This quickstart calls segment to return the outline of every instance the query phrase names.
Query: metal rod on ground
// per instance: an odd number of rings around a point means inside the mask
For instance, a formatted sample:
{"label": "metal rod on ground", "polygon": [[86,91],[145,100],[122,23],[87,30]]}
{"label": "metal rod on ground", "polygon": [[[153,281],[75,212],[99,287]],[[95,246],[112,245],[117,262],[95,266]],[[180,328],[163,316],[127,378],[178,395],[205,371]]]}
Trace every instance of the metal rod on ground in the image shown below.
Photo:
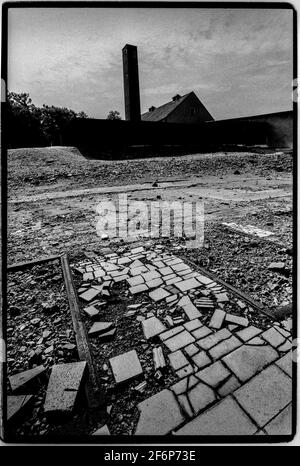
{"label": "metal rod on ground", "polygon": [[[100,391],[99,394],[100,386],[95,368],[93,362],[87,336],[86,330],[84,324],[81,319],[79,304],[76,291],[74,285],[71,271],[67,254],[61,257],[61,262],[63,271],[65,284],[69,302],[71,314],[77,346],[79,358],[81,360],[87,361],[89,372],[89,379],[88,396],[90,404],[94,407],[98,406],[104,402],[104,398]],[[97,401],[95,396],[97,393]]]}
{"label": "metal rod on ground", "polygon": [[53,261],[57,259],[59,259],[62,257],[59,255],[54,255],[50,256],[43,257],[31,261],[16,263],[8,266],[7,269],[8,272],[13,272],[25,269],[25,268],[30,267],[44,263],[49,261]]}

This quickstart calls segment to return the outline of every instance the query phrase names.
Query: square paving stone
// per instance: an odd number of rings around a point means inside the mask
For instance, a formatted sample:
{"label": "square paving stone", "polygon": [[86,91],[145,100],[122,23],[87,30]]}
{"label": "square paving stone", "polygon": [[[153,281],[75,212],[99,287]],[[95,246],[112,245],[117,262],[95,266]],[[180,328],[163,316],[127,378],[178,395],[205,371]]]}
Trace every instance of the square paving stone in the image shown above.
{"label": "square paving stone", "polygon": [[213,314],[209,324],[209,328],[220,329],[222,325],[226,314],[223,310],[219,309],[216,309]]}
{"label": "square paving stone", "polygon": [[196,319],[190,321],[184,324],[185,329],[191,332],[192,330],[196,330],[197,328],[202,327],[202,324],[200,320],[196,318]]}
{"label": "square paving stone", "polygon": [[12,391],[15,392],[19,390],[25,389],[27,387],[44,373],[46,369],[45,368],[45,367],[41,365],[36,367],[13,375],[9,377],[9,380]]}
{"label": "square paving stone", "polygon": [[154,270],[155,271],[146,272],[148,273],[143,273],[142,276],[144,278],[145,282],[155,280],[153,279],[161,278],[161,274],[158,272]]}
{"label": "square paving stone", "polygon": [[166,290],[162,288],[159,288],[149,293],[149,297],[156,302],[160,301],[164,299],[169,296],[170,296],[170,293],[166,291]]}
{"label": "square paving stone", "polygon": [[206,383],[212,387],[216,387],[223,381],[230,376],[230,373],[226,367],[219,361],[217,361],[206,368],[196,373],[196,376],[202,381]]}
{"label": "square paving stone", "polygon": [[282,369],[285,373],[291,377],[292,377],[292,352],[289,352],[284,356],[276,361],[275,364]]}
{"label": "square paving stone", "polygon": [[259,372],[272,362],[276,360],[278,356],[277,352],[269,345],[260,347],[261,346],[255,346],[243,345],[234,351],[223,358],[224,362],[237,377],[237,378],[243,382],[246,381]]}
{"label": "square paving stone", "polygon": [[227,329],[224,328],[214,333],[212,333],[204,338],[198,341],[197,343],[202,349],[207,350],[215,346],[222,341],[231,337],[232,336],[231,332]]}
{"label": "square paving stone", "polygon": [[190,333],[185,330],[163,342],[168,347],[171,352],[175,351],[184,347],[195,341],[195,339]]}
{"label": "square paving stone", "polygon": [[109,361],[112,369],[116,384],[126,382],[143,374],[143,372],[136,350],[132,350],[115,357],[111,358]]}
{"label": "square paving stone", "polygon": [[232,351],[242,345],[242,343],[234,336],[233,336],[228,339],[224,340],[220,343],[209,350],[209,353],[211,357],[215,360],[219,359]]}
{"label": "square paving stone", "polygon": [[89,306],[84,308],[84,312],[90,317],[93,318],[99,315],[100,311],[94,306]]}
{"label": "square paving stone", "polygon": [[271,421],[267,424],[264,428],[269,435],[291,435],[292,433],[292,404],[290,404],[285,408]]}
{"label": "square paving stone", "polygon": [[245,342],[251,339],[256,336],[262,332],[262,330],[254,326],[250,326],[246,328],[237,332],[236,335]]}
{"label": "square paving stone", "polygon": [[187,268],[183,270],[177,272],[181,277],[185,277],[185,276],[190,274],[193,271],[189,268]]}
{"label": "square paving stone", "polygon": [[155,316],[150,318],[143,321],[142,324],[143,331],[144,335],[147,340],[154,337],[167,330],[166,326],[156,317]]}
{"label": "square paving stone", "polygon": [[163,283],[162,279],[158,278],[154,279],[150,281],[147,281],[146,283],[149,289],[155,288],[161,286]]}
{"label": "square paving stone", "polygon": [[181,350],[178,350],[174,352],[169,354],[168,356],[170,363],[170,364],[174,370],[177,370],[187,365],[188,365],[189,362],[188,361]]}
{"label": "square paving stone", "polygon": [[205,285],[209,285],[213,283],[213,281],[212,280],[208,278],[203,275],[199,275],[198,274],[197,279],[201,284]]}
{"label": "square paving stone", "polygon": [[193,374],[194,370],[191,364],[186,365],[188,366],[183,367],[175,372],[178,378],[184,378],[191,374]]}
{"label": "square paving stone", "polygon": [[176,283],[176,287],[182,292],[190,290],[201,286],[201,284],[194,278],[189,278],[191,279],[181,281],[181,282]]}
{"label": "square paving stone", "polygon": [[72,413],[82,382],[87,366],[86,361],[82,361],[73,363],[53,365],[48,384],[44,406],[44,412],[46,416],[55,415],[68,415]]}
{"label": "square paving stone", "polygon": [[184,351],[185,351],[187,355],[191,357],[199,352],[199,348],[194,344],[193,343],[189,345],[185,347],[184,346]]}
{"label": "square paving stone", "polygon": [[140,275],[138,275],[127,279],[128,284],[132,287],[142,284],[144,284],[144,280],[142,276]]}
{"label": "square paving stone", "polygon": [[286,341],[286,338],[282,335],[274,328],[269,328],[269,329],[260,335],[260,337],[264,339],[266,341],[272,346],[276,348],[281,345]]}
{"label": "square paving stone", "polygon": [[190,302],[182,306],[183,309],[185,313],[189,320],[193,320],[197,318],[201,317],[202,314],[199,311],[194,305],[191,301]]}
{"label": "square paving stone", "polygon": [[164,341],[185,330],[183,326],[178,326],[174,328],[163,333],[159,335],[160,340],[163,341]]}
{"label": "square paving stone", "polygon": [[260,427],[264,426],[267,423],[292,401],[292,388],[291,379],[276,366],[273,364],[264,370],[236,391],[234,392],[234,396],[242,407],[255,421]]}
{"label": "square paving stone", "polygon": [[174,395],[170,390],[165,389],[138,404],[138,408],[140,412],[140,415],[136,429],[135,435],[166,435],[181,424],[185,419],[181,411]]}
{"label": "square paving stone", "polygon": [[129,289],[129,290],[131,294],[135,294],[147,291],[148,289],[147,285],[145,284],[141,284],[139,285],[134,286],[130,288]]}
{"label": "square paving stone", "polygon": [[194,419],[175,432],[175,435],[183,435],[212,436],[223,435],[225,436],[252,435],[257,431],[257,427],[255,425],[239,406],[237,402],[230,397],[227,397],[203,413],[198,416]]}
{"label": "square paving stone", "polygon": [[206,351],[201,351],[195,355],[191,358],[196,366],[199,368],[200,368],[204,367],[208,365],[212,362],[208,355],[204,352]]}
{"label": "square paving stone", "polygon": [[164,267],[159,269],[160,273],[164,276],[167,276],[173,274],[173,271],[171,267]]}
{"label": "square paving stone", "polygon": [[234,324],[241,326],[246,327],[248,326],[249,322],[247,318],[227,313],[225,319],[225,321],[229,323]]}
{"label": "square paving stone", "polygon": [[79,297],[84,300],[88,302],[92,301],[100,292],[99,290],[92,288],[90,288],[90,289],[80,295]]}
{"label": "square paving stone", "polygon": [[190,267],[186,264],[184,264],[183,262],[181,263],[171,265],[172,269],[176,272],[178,272],[182,271],[186,269],[190,269]]}
{"label": "square paving stone", "polygon": [[218,302],[222,303],[230,301],[229,300],[228,295],[225,293],[218,293],[220,294],[215,294],[215,296]]}
{"label": "square paving stone", "polygon": [[204,326],[201,327],[193,331],[192,332],[193,337],[197,340],[199,340],[203,338],[212,333],[212,332],[208,327]]}

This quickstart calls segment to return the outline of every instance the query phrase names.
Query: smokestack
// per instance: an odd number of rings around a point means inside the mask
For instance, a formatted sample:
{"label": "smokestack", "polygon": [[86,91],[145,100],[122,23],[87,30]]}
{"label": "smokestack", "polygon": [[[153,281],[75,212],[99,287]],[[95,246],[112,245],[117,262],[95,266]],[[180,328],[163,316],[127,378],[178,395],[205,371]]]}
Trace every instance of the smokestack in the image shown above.
{"label": "smokestack", "polygon": [[125,107],[125,116],[126,120],[135,121],[141,121],[140,100],[139,85],[138,68],[138,64],[137,47],[135,46],[126,44],[122,50],[123,58],[123,67],[124,85]]}

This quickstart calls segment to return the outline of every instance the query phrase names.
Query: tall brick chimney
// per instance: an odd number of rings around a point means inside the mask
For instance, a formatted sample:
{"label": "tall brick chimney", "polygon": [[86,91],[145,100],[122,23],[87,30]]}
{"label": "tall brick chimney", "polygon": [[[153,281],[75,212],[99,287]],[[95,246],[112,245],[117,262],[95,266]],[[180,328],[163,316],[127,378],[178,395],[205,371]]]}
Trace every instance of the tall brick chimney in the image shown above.
{"label": "tall brick chimney", "polygon": [[125,107],[125,116],[126,120],[135,121],[141,121],[140,100],[139,84],[138,69],[138,64],[137,47],[135,46],[126,44],[122,50],[123,58],[123,67],[124,85]]}

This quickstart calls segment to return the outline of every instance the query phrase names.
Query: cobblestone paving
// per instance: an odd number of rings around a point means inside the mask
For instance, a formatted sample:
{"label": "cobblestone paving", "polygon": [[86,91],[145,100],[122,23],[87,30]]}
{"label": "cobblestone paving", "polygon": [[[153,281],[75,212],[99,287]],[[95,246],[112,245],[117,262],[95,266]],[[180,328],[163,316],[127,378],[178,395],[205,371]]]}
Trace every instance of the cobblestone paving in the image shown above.
{"label": "cobblestone paving", "polygon": [[139,404],[140,417],[134,434],[159,435],[286,435],[291,434],[291,419],[292,383],[291,318],[281,323],[275,322],[267,328],[258,328],[252,324],[250,307],[219,284],[194,270],[178,257],[167,252],[159,245],[148,249],[138,247],[126,252],[112,253],[76,264],[77,271],[82,274],[83,280],[81,299],[94,306],[109,293],[109,287],[120,281],[127,282],[130,295],[143,293],[151,304],[151,313],[140,322],[146,339],[154,342],[152,347],[157,347],[157,342],[162,345],[165,358],[176,374],[178,381],[170,387],[162,390]]}

